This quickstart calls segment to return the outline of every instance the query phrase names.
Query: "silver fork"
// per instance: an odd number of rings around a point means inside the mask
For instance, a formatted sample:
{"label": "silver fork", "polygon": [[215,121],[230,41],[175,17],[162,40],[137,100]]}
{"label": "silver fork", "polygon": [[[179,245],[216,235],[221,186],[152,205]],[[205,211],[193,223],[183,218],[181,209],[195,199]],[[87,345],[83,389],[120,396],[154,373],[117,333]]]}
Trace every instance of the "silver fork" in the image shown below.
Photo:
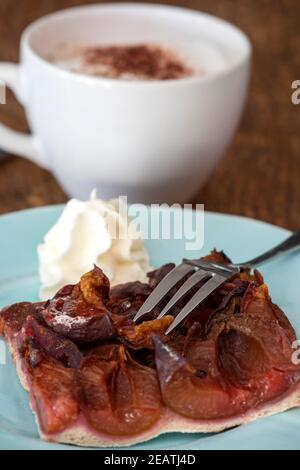
{"label": "silver fork", "polygon": [[194,287],[201,282],[204,283],[182,309],[168,328],[164,334],[169,334],[176,327],[202,302],[225,282],[246,268],[250,269],[255,268],[264,263],[282,255],[287,254],[300,248],[300,231],[297,231],[278,245],[259,256],[247,262],[236,264],[231,264],[225,265],[218,263],[205,261],[200,259],[183,259],[182,263],[169,272],[156,287],[141,307],[135,316],[134,322],[153,310],[168,293],[173,288],[184,278],[188,275],[190,275],[162,310],[157,318],[161,318],[165,315]]}

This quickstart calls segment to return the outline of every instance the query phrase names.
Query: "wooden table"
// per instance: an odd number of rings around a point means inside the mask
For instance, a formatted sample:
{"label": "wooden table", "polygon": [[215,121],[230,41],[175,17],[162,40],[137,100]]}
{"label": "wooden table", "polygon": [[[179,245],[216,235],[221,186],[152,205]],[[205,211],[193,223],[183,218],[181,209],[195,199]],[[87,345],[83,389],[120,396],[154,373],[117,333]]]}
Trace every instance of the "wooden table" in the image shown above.
{"label": "wooden table", "polygon": [[[298,0],[192,0],[184,2],[172,1],[163,3],[183,5],[212,13],[235,23],[249,35],[254,45],[253,76],[248,104],[239,130],[225,157],[213,174],[205,187],[200,190],[194,202],[204,203],[207,210],[250,216],[292,229],[300,228],[300,106],[293,105],[291,101],[291,83],[300,77],[300,4]],[[51,174],[23,159],[7,155],[0,163],[0,213],[36,206],[64,202],[67,197]],[[93,2],[72,0],[0,0],[0,60],[17,60],[20,34],[26,25],[36,18],[51,11],[68,6]],[[27,130],[26,122],[21,108],[9,94],[7,105],[0,106],[0,120],[20,130]]]}

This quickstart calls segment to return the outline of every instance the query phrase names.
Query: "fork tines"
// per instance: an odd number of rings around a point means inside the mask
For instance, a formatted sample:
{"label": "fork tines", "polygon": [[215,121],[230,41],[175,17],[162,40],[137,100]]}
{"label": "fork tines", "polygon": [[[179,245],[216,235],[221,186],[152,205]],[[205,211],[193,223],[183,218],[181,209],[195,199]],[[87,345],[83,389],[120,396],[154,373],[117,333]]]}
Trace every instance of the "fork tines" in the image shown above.
{"label": "fork tines", "polygon": [[166,331],[165,334],[169,333],[178,325],[202,302],[228,279],[234,275],[238,270],[232,267],[200,260],[184,260],[181,264],[176,267],[166,275],[153,291],[138,311],[134,318],[135,321],[152,311],[169,292],[173,288],[182,280],[189,275],[187,279],[159,314],[158,318],[162,318],[165,315],[193,288],[200,283],[204,283],[183,308]]}

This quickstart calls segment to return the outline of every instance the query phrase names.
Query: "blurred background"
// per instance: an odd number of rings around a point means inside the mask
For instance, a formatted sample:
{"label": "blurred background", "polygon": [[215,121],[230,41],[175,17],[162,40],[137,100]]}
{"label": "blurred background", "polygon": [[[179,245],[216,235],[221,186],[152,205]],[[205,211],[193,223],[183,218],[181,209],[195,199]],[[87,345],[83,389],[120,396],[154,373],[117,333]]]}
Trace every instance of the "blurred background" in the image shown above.
{"label": "blurred background", "polygon": [[[300,228],[300,107],[291,102],[292,82],[300,78],[300,4],[298,0],[199,0],[157,2],[153,0],[148,3],[161,3],[184,6],[213,14],[234,23],[248,34],[253,44],[253,71],[249,98],[241,125],[225,157],[214,172],[205,187],[200,190],[193,202],[204,203],[206,210],[249,216],[291,229]],[[66,201],[67,197],[50,173],[23,159],[4,154],[0,161],[0,213]],[[20,35],[24,28],[35,19],[52,11],[76,5],[102,2],[89,0],[0,0],[0,60],[18,61]],[[22,131],[28,130],[23,110],[9,91],[6,105],[0,105],[0,121]]]}

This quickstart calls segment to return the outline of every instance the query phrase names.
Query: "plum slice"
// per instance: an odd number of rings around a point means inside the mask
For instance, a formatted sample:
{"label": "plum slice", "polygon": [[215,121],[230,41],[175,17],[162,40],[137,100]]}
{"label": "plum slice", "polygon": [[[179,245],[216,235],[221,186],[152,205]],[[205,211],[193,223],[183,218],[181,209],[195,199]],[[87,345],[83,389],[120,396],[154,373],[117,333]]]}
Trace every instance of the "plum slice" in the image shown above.
{"label": "plum slice", "polygon": [[117,285],[111,288],[110,294],[110,298],[106,305],[114,315],[114,322],[118,323],[124,319],[129,318],[133,318],[145,300],[150,294],[152,290],[148,284],[137,281]]}
{"label": "plum slice", "polygon": [[248,402],[248,406],[253,406],[261,402],[269,400],[284,393],[293,382],[292,376],[287,373],[282,364],[280,370],[280,364],[275,364],[272,368],[272,359],[267,353],[265,348],[257,338],[245,334],[236,330],[230,330],[221,334],[219,338],[219,358],[221,366],[226,379],[236,387],[242,388],[251,392],[251,397]]}
{"label": "plum slice", "polygon": [[204,369],[199,369],[193,365],[183,357],[176,353],[174,349],[168,344],[164,343],[160,338],[155,337],[154,341],[155,345],[156,363],[163,400],[165,404],[175,412],[188,418],[208,420],[209,419],[226,418],[242,412],[245,408],[245,403],[246,397],[250,394],[246,391],[231,391],[229,387],[216,376],[214,376]]}
{"label": "plum slice", "polygon": [[89,305],[93,305],[95,308],[102,309],[106,310],[104,302],[108,300],[109,296],[110,284],[109,280],[100,268],[94,265],[94,269],[88,272],[81,277],[79,284],[80,289],[84,299]]}
{"label": "plum slice", "polygon": [[249,285],[249,286],[243,298],[240,310],[249,316],[263,318],[267,321],[273,321],[275,320],[285,333],[291,342],[296,339],[296,334],[290,322],[282,310],[277,305],[273,304],[269,294],[267,285],[265,284],[258,286],[253,283]]}
{"label": "plum slice", "polygon": [[94,269],[81,277],[79,284],[72,286],[68,286],[59,291],[54,298],[49,301],[41,311],[44,320],[54,331],[67,337],[80,344],[89,343],[99,340],[104,340],[111,339],[115,334],[115,329],[110,314],[105,305],[109,294],[109,280],[98,267],[94,267]]}
{"label": "plum slice", "polygon": [[79,403],[75,378],[74,369],[67,368],[51,358],[43,358],[35,367],[31,369],[31,383],[30,392],[34,410],[38,413],[40,429],[46,434],[53,434],[62,431],[76,420],[79,414]]}
{"label": "plum slice", "polygon": [[242,301],[241,312],[237,315],[229,315],[213,325],[210,333],[216,340],[218,351],[219,364],[226,380],[235,386],[250,390],[253,397],[259,397],[259,401],[266,401],[285,392],[299,374],[299,366],[292,364],[292,343],[295,338],[295,332],[283,313],[272,303],[265,285],[258,286],[250,285]]}
{"label": "plum slice", "polygon": [[91,426],[97,430],[112,435],[132,435],[137,434],[151,427],[160,417],[162,410],[162,404],[158,381],[156,373],[153,369],[136,363],[125,350],[124,345],[103,345],[95,349],[86,357],[77,373],[78,382],[81,390],[81,405],[83,412]]}
{"label": "plum slice", "polygon": [[43,351],[47,355],[63,363],[67,367],[75,368],[79,366],[82,358],[81,352],[73,342],[61,336],[38,323],[36,319],[31,316],[28,316],[25,321],[18,340],[19,344],[22,348],[26,348],[26,344],[30,343],[33,347]]}

